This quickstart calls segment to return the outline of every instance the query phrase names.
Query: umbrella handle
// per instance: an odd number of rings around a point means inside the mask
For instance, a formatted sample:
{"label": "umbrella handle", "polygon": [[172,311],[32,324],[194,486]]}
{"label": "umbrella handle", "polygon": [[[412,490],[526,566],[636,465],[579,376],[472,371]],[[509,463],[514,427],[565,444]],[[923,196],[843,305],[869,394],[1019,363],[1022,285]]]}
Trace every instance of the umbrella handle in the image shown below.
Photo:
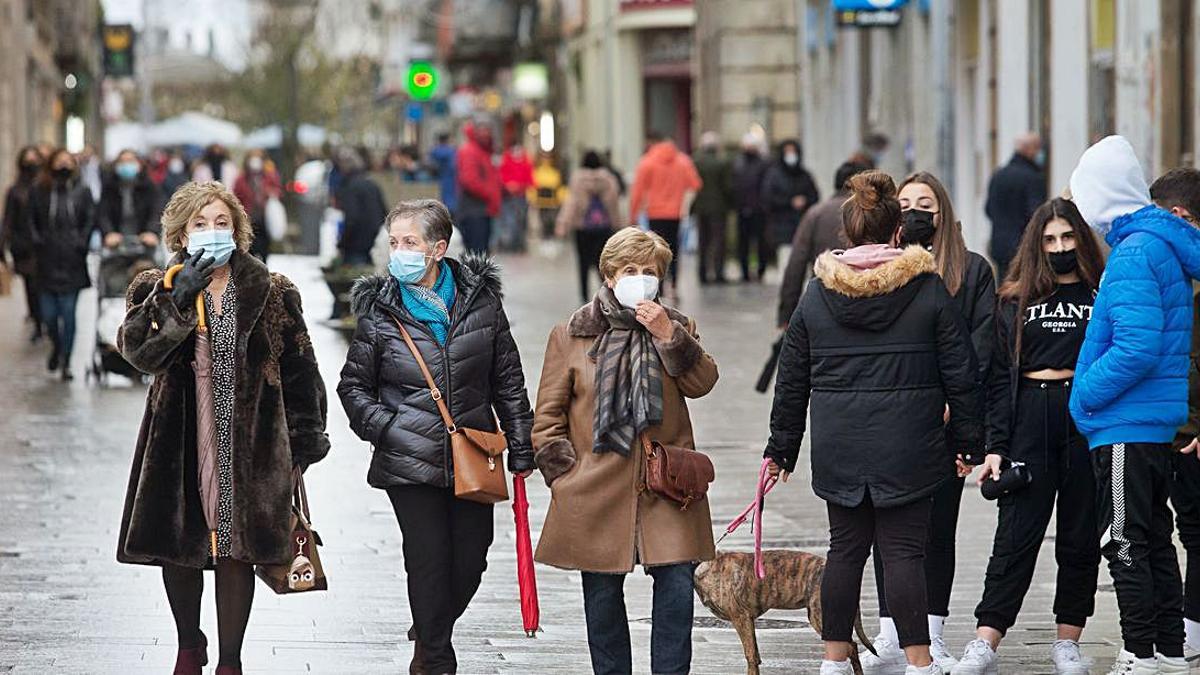
{"label": "umbrella handle", "polygon": [[[163,279],[163,283],[164,289],[171,290],[173,286],[173,280],[177,273],[183,269],[184,264],[177,264],[168,268]],[[205,310],[203,296],[199,293],[196,298],[196,306],[198,321],[198,328],[202,329],[206,329]]]}

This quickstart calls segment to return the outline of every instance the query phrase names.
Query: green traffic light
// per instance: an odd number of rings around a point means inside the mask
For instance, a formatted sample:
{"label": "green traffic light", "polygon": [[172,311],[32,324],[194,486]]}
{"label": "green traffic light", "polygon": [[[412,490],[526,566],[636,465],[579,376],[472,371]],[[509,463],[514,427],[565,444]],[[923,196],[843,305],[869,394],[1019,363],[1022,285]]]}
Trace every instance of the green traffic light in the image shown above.
{"label": "green traffic light", "polygon": [[414,62],[409,66],[407,81],[407,90],[409,95],[413,100],[424,101],[431,99],[436,93],[438,85],[438,75],[436,70],[429,62]]}

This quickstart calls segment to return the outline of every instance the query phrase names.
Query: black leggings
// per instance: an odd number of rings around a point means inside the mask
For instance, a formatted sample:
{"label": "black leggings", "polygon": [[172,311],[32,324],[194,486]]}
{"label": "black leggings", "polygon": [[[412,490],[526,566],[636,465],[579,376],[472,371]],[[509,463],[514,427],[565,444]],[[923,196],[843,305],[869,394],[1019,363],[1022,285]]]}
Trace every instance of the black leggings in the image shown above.
{"label": "black leggings", "polygon": [[[580,229],[575,232],[575,236],[579,271],[580,287],[582,300],[586,305],[593,297],[589,292],[589,279],[591,272],[595,271],[599,276],[599,264],[600,256],[605,245],[614,232],[610,229]],[[604,278],[600,278],[601,284]]]}
{"label": "black leggings", "polygon": [[666,241],[673,255],[669,268],[669,278],[673,288],[677,281],[678,260],[680,255],[679,242],[680,219],[650,219],[648,224],[651,231],[663,237]]}
{"label": "black leggings", "polygon": [[1038,382],[1022,380],[1011,434],[1009,458],[1026,463],[1034,478],[1030,487],[998,500],[999,513],[991,557],[986,572],[983,596],[975,612],[979,626],[991,627],[1003,634],[1014,624],[1033,577],[1040,548],[1057,501],[1055,556],[1058,570],[1053,608],[1057,623],[1082,627],[1093,613],[1100,557],[1096,508],[1096,484],[1086,440],[1077,432],[1069,412],[1070,381]]}
{"label": "black leggings", "polygon": [[1185,594],[1184,609],[1185,618],[1194,621],[1200,621],[1200,458],[1195,454],[1182,454],[1177,452],[1172,454],[1174,465],[1174,473],[1171,488],[1171,504],[1175,513],[1179,537],[1186,552]]}
{"label": "black leggings", "polygon": [[[949,602],[953,585],[956,562],[956,530],[965,479],[954,478],[944,482],[933,494],[928,526],[929,530],[924,563],[924,575],[927,593],[928,614],[943,617],[949,616]],[[884,593],[882,561],[875,555],[874,562],[880,617],[891,617],[889,606]]]}
{"label": "black leggings", "polygon": [[[216,567],[216,592],[219,646],[219,665],[240,667],[242,646],[252,604],[255,579],[252,565],[228,558],[221,558]],[[200,630],[200,616],[204,582],[203,570],[167,564],[162,567],[162,575],[171,610],[176,624],[179,649],[201,647],[206,641]]]}
{"label": "black leggings", "polygon": [[875,508],[868,496],[860,506],[849,508],[829,503],[830,546],[821,587],[821,607],[824,620],[822,637],[824,641],[850,642],[855,619],[858,614],[863,569],[873,543],[882,558],[884,585],[892,602],[900,646],[905,647],[929,643],[923,563],[931,502],[928,498],[890,508]]}

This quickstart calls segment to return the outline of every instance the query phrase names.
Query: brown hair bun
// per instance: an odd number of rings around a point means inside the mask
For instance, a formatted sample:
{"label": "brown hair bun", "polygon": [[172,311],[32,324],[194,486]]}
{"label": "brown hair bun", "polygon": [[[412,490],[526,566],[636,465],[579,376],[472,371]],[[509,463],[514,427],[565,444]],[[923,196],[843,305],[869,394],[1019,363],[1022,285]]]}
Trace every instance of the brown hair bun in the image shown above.
{"label": "brown hair bun", "polygon": [[847,183],[852,195],[842,206],[842,220],[848,241],[853,245],[889,243],[899,224],[900,210],[895,183],[889,175],[881,171],[873,170],[854,175]]}

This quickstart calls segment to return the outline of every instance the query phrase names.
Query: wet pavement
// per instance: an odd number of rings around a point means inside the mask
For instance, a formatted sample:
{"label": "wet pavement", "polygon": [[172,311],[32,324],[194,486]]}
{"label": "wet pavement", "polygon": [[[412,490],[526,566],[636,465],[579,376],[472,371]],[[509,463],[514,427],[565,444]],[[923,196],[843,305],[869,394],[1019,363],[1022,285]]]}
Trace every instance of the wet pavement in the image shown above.
{"label": "wet pavement", "polygon": [[[85,381],[83,370],[94,337],[95,293],[82,296],[75,382],[65,385],[45,372],[46,346],[29,344],[19,283],[12,296],[0,298],[0,478],[0,673],[166,673],[176,650],[173,624],[156,568],[118,565],[113,554],[130,461],[145,398],[144,387],[112,381],[104,388]],[[322,323],[332,304],[313,258],[277,256],[270,267],[288,275],[301,287],[312,336],[330,394],[331,455],[307,474],[314,521],[325,542],[322,555],[330,581],[329,592],[282,598],[259,586],[245,645],[244,664],[247,673],[406,673],[411,651],[403,636],[409,624],[399,532],[386,495],[365,485],[369,447],[352,435],[333,391],[347,349],[344,337]],[[690,259],[684,263],[680,308],[698,320],[702,340],[719,364],[722,379],[711,395],[690,404],[699,446],[713,458],[718,478],[711,491],[715,532],[751,500],[767,428],[770,399],[752,390],[772,340],[777,288],[772,284],[698,287]],[[580,673],[589,671],[579,574],[538,566],[543,630],[534,641],[523,636],[517,590],[511,508],[496,508],[496,539],[481,590],[454,634],[462,673]],[[534,397],[547,333],[579,304],[573,255],[504,257],[507,307]],[[946,640],[955,653],[973,636],[973,608],[979,597],[995,521],[995,508],[968,487],[959,524],[958,570]],[[1053,534],[1049,534],[1021,618],[1001,648],[1003,673],[1050,673],[1049,652],[1053,639]],[[822,553],[828,537],[823,504],[810,492],[804,471],[772,494],[764,520],[764,545]],[[802,612],[775,611],[759,621],[764,673],[816,673],[822,646]],[[697,604],[693,673],[743,673],[744,661],[736,633]],[[1103,571],[1096,616],[1085,635],[1085,651],[1106,671],[1119,642],[1115,603],[1107,573]],[[626,586],[637,673],[649,672],[650,578],[635,572]],[[548,490],[537,480],[530,482],[534,539],[548,503]],[[869,564],[861,603],[868,631],[874,633],[876,604]],[[748,527],[725,540],[723,548],[748,551],[753,542]],[[210,576],[202,622],[207,635],[216,636]]]}

